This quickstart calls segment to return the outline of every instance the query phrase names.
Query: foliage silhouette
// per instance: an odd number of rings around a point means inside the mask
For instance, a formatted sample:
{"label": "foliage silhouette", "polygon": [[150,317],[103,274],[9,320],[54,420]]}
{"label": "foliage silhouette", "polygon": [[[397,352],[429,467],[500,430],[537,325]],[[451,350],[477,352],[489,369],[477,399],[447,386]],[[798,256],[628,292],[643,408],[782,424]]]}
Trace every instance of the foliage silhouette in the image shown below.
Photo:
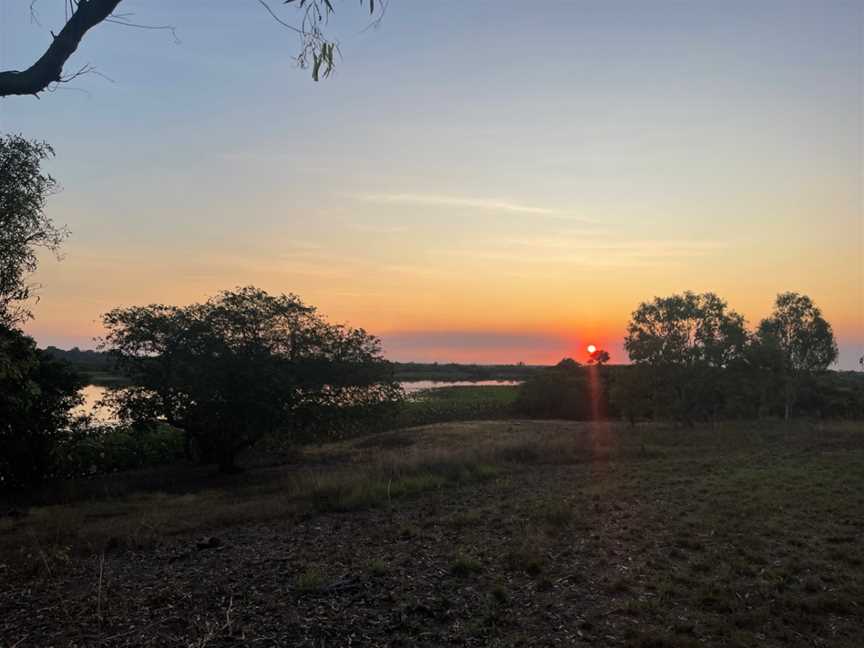
{"label": "foliage silhouette", "polygon": [[748,340],[743,317],[734,311],[728,310],[726,302],[712,293],[697,294],[687,292],[643,303],[633,312],[625,341],[625,348],[634,364],[647,368],[644,373],[651,385],[654,415],[664,415],[690,424],[697,418],[716,418],[722,406],[724,370],[732,366],[742,358]]}
{"label": "foliage silhouette", "polygon": [[555,366],[544,370],[525,381],[520,387],[519,393],[514,407],[516,411],[522,415],[534,418],[554,418],[578,420],[586,420],[592,417],[591,395],[585,369],[577,362],[571,358],[565,358]]}
{"label": "foliage silhouette", "polygon": [[237,454],[267,434],[330,435],[359,420],[383,416],[401,398],[401,388],[393,381],[391,365],[382,359],[379,340],[361,330],[330,324],[294,295],[272,296],[252,286],[223,292],[204,303],[181,307],[160,305],[115,309],[103,316],[106,333],[102,344],[114,355],[119,369],[133,380],[133,386],[114,390],[108,398],[120,419],[141,427],[152,427],[162,420],[186,432],[188,455],[197,450],[200,460],[217,462],[223,472],[235,471]]}
{"label": "foliage silhouette", "polygon": [[55,475],[62,458],[57,451],[73,424],[72,409],[80,403],[80,379],[65,364],[38,350],[33,339],[16,330],[0,324],[0,490],[22,488]]}
{"label": "foliage silhouette", "polygon": [[[0,97],[18,95],[36,95],[56,84],[66,82],[95,70],[92,66],[86,65],[72,74],[64,74],[64,66],[77,49],[87,32],[96,26],[107,23],[133,28],[168,30],[179,44],[174,28],[169,25],[160,26],[135,23],[128,19],[130,14],[115,13],[122,0],[77,0],[69,3],[65,23],[57,33],[51,32],[51,42],[43,54],[25,70],[0,70]],[[339,44],[327,38],[326,27],[335,10],[330,0],[283,0],[282,4],[296,6],[298,20],[297,24],[288,23],[264,0],[257,1],[275,21],[298,37],[300,46],[295,60],[302,69],[310,69],[315,82],[332,74],[339,54]],[[379,23],[387,6],[386,0],[361,0],[361,5],[366,7],[375,24]],[[31,20],[38,23],[35,2],[31,2]]]}
{"label": "foliage silhouette", "polygon": [[26,278],[36,270],[38,262],[37,252],[41,247],[56,253],[67,234],[65,229],[57,227],[44,213],[46,198],[57,190],[57,182],[42,170],[43,162],[53,156],[53,150],[47,143],[28,140],[19,135],[0,136],[0,323],[11,326],[21,323],[31,316],[26,302],[32,297],[34,287]]}
{"label": "foliage silhouette", "polygon": [[816,373],[824,371],[837,359],[838,350],[831,326],[822,316],[820,310],[808,296],[792,292],[786,292],[777,296],[772,314],[760,323],[756,337],[763,346],[774,349],[778,357],[784,384],[784,418],[788,419],[804,380]]}

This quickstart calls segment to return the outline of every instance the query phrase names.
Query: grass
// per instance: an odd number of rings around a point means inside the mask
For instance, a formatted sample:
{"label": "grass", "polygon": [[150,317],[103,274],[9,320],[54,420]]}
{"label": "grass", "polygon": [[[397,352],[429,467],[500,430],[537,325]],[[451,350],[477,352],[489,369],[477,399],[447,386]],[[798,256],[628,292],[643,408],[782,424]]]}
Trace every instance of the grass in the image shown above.
{"label": "grass", "polygon": [[473,557],[465,555],[458,555],[453,560],[450,569],[451,574],[460,577],[467,577],[482,571],[482,563],[477,559]]}
{"label": "grass", "polygon": [[[107,547],[141,549],[155,546],[178,535],[211,532],[222,528],[314,513],[359,511],[390,506],[397,500],[424,492],[494,477],[498,471],[475,453],[426,452],[405,457],[384,456],[356,466],[318,468],[294,473],[271,470],[264,480],[249,479],[232,488],[208,489],[183,494],[141,493],[120,497],[33,508],[21,522],[0,519],[0,551],[30,559],[42,559],[30,550],[44,547],[63,547],[74,553],[85,554]],[[318,455],[330,452],[342,453],[332,447],[319,450]],[[369,451],[360,451],[356,456],[365,457]]]}
{"label": "grass", "polygon": [[318,590],[324,584],[324,578],[320,570],[315,567],[309,567],[298,575],[295,580],[295,587],[298,591],[305,592]]}
{"label": "grass", "polygon": [[518,395],[518,386],[452,386],[425,390],[419,392],[401,404],[395,417],[387,424],[392,427],[400,428],[455,421],[502,419],[512,416],[514,404]]}
{"label": "grass", "polygon": [[386,562],[380,559],[373,559],[368,564],[368,571],[371,575],[379,577],[385,576],[389,570]]}
{"label": "grass", "polygon": [[512,570],[524,572],[531,576],[537,576],[542,573],[545,559],[542,553],[541,548],[545,543],[542,538],[537,536],[527,535],[517,540],[504,555],[507,567]]}
{"label": "grass", "polygon": [[[73,602],[81,579],[96,578],[99,555],[105,563],[105,588],[117,587],[117,569],[132,570],[129,610],[138,609],[137,591],[157,587],[125,557],[140,561],[207,533],[227,537],[223,550],[200,552],[215,575],[238,565],[221,587],[234,589],[232,619],[253,610],[245,580],[262,587],[274,568],[268,561],[254,577],[239,557],[248,544],[256,559],[289,551],[289,581],[297,591],[314,591],[353,574],[371,604],[351,617],[351,631],[379,627],[378,619],[387,616],[389,635],[409,645],[429,636],[430,645],[455,642],[500,645],[586,641],[625,646],[858,646],[864,609],[864,432],[859,424],[727,424],[712,428],[681,429],[656,425],[631,429],[613,424],[506,421],[471,421],[423,427],[308,448],[296,465],[249,472],[233,484],[185,493],[144,493],[61,506],[34,508],[22,521],[0,519],[0,565],[9,593],[49,587]],[[342,619],[335,613],[320,622],[336,632]],[[213,601],[212,618],[224,615],[225,600]],[[99,601],[120,605],[110,591],[103,596],[100,579]],[[279,604],[263,594],[258,606]],[[181,593],[194,586],[180,583],[170,586]],[[113,607],[103,613],[110,624]]]}

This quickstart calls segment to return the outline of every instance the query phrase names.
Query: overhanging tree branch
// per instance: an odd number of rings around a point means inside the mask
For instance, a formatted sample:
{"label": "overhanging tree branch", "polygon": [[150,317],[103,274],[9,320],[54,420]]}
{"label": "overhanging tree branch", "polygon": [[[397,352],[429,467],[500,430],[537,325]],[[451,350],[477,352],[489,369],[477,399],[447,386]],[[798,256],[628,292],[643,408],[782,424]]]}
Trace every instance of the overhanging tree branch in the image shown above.
{"label": "overhanging tree branch", "polygon": [[[75,52],[84,36],[91,28],[103,22],[137,28],[169,31],[177,44],[179,41],[173,27],[169,25],[148,25],[130,21],[130,13],[113,13],[122,0],[63,0],[67,20],[58,35],[51,33],[53,40],[43,55],[30,67],[24,71],[12,70],[0,71],[0,98],[15,95],[38,95],[41,91],[52,90],[53,86],[94,70],[89,64],[71,76],[63,74],[63,67]],[[257,0],[277,23],[297,34],[300,40],[300,52],[295,58],[300,68],[311,68],[313,79],[317,81],[330,75],[335,67],[335,56],[340,53],[337,43],[328,39],[325,32],[329,17],[334,13],[333,0],[281,0],[281,4],[293,6],[299,16],[299,24],[295,26],[282,19],[270,6],[266,0]],[[366,7],[373,20],[367,28],[377,26],[386,11],[387,0],[377,0],[378,15],[376,16],[376,0],[360,0],[361,7]],[[31,0],[30,7],[31,22],[39,23],[35,8],[36,0]]]}
{"label": "overhanging tree branch", "polygon": [[62,29],[54,38],[45,53],[30,67],[23,71],[12,70],[0,72],[0,97],[15,95],[35,95],[44,90],[51,84],[62,80],[63,66],[76,50],[81,40],[88,30],[107,19],[122,0],[80,0],[71,16]]}

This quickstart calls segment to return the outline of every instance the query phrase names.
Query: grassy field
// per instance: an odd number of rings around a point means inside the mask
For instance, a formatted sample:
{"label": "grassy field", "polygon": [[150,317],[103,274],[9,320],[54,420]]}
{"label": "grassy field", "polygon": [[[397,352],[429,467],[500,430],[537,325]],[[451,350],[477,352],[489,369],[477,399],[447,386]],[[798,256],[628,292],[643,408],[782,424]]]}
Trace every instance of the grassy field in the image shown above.
{"label": "grassy field", "polygon": [[384,422],[388,426],[394,428],[410,427],[442,422],[511,418],[518,393],[518,386],[500,385],[498,386],[454,386],[423,390],[401,404],[393,420]]}
{"label": "grassy field", "polygon": [[579,645],[648,646],[860,646],[864,622],[864,438],[860,424],[735,425],[695,429],[556,422],[482,421],[443,424],[391,432],[308,449],[286,465],[253,470],[231,480],[208,481],[205,475],[179,493],[151,492],[31,510],[25,518],[0,518],[0,646],[94,645],[105,646]]}

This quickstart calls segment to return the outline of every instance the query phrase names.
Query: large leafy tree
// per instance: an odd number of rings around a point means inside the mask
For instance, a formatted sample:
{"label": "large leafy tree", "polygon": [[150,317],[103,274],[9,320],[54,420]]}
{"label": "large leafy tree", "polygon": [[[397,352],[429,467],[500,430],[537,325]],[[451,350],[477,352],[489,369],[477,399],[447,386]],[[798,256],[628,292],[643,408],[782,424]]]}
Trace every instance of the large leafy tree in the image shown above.
{"label": "large leafy tree", "polygon": [[689,422],[697,415],[716,416],[722,398],[722,370],[743,356],[748,341],[743,316],[728,308],[726,302],[713,293],[698,294],[686,292],[643,303],[632,313],[625,339],[625,347],[631,360],[650,369],[655,413],[664,413],[660,403],[668,403],[671,407],[671,415]]}
{"label": "large leafy tree", "polygon": [[727,303],[713,293],[695,294],[691,291],[643,303],[633,312],[628,326],[625,347],[632,362],[656,365],[672,364],[681,365],[692,365],[703,364],[719,367],[725,366],[742,352],[747,340],[743,317],[734,311],[728,309]]}
{"label": "large leafy tree", "polygon": [[756,336],[758,343],[765,347],[778,349],[782,359],[782,371],[784,379],[784,418],[789,418],[803,381],[815,374],[824,371],[837,359],[838,350],[831,326],[822,316],[821,311],[808,296],[792,292],[786,292],[777,296],[772,314],[760,323]]}
{"label": "large leafy tree", "polygon": [[137,425],[151,425],[162,419],[185,432],[190,445],[198,447],[204,460],[217,461],[222,471],[234,471],[237,454],[265,435],[295,431],[325,422],[331,430],[338,427],[339,417],[351,419],[380,415],[401,396],[401,389],[393,379],[391,365],[382,358],[379,340],[360,329],[330,324],[294,295],[271,295],[252,287],[223,292],[206,302],[183,307],[157,305],[116,309],[104,315],[104,346],[114,355],[120,369],[131,377],[135,386],[114,392],[112,400],[120,417]]}
{"label": "large leafy tree", "polygon": [[64,436],[68,435],[73,419],[71,412],[80,402],[80,380],[66,364],[37,349],[33,339],[16,330],[0,324],[0,490],[27,486],[42,479],[53,476],[60,460],[56,452]]}
{"label": "large leafy tree", "polygon": [[57,189],[57,184],[53,177],[43,171],[42,164],[54,154],[52,148],[44,142],[30,141],[18,135],[0,136],[0,323],[9,326],[19,324],[31,314],[26,305],[33,292],[33,286],[28,280],[29,275],[36,270],[38,260],[37,253],[41,248],[56,252],[66,236],[66,230],[56,226],[44,211],[47,197]]}
{"label": "large leafy tree", "polygon": [[[70,73],[64,73],[64,67],[90,29],[105,23],[128,28],[163,29],[174,31],[172,27],[138,23],[130,20],[130,14],[122,12],[122,0],[62,0],[65,13],[65,22],[57,32],[50,32],[51,40],[43,54],[26,69],[0,71],[0,97],[14,95],[36,95],[55,84],[67,81],[92,70],[88,65]],[[315,80],[328,76],[332,71],[339,54],[338,44],[326,36],[326,26],[335,9],[331,0],[281,0],[273,3],[275,10],[267,0],[258,0],[258,4],[280,25],[295,35],[299,42],[299,51],[295,58],[301,68],[309,68]],[[359,0],[378,21],[383,14],[388,0]],[[37,1],[32,0],[30,4],[33,21],[38,20]],[[294,16],[278,10],[279,5],[290,5],[287,9],[296,8]]]}

